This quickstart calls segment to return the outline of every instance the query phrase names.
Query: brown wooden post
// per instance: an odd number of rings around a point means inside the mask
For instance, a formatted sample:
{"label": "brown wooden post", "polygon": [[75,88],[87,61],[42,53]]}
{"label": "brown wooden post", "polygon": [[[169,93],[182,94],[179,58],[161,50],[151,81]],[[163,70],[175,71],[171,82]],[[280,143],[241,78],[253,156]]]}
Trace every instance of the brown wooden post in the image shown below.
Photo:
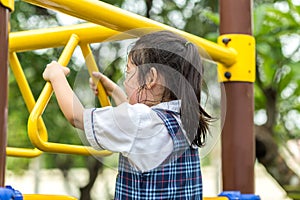
{"label": "brown wooden post", "polygon": [[[222,114],[224,117],[224,125],[222,131],[222,167],[223,191],[233,190],[237,190],[243,193],[254,193],[254,179],[255,143],[253,118],[254,114],[253,82],[243,81],[229,81],[224,83],[225,90],[222,94]],[[241,34],[252,35],[252,0],[220,0],[220,35],[229,34]]]}
{"label": "brown wooden post", "polygon": [[8,8],[4,6],[0,3],[0,187],[3,187],[5,183],[5,177],[6,159],[6,155],[7,133],[7,114],[8,108],[7,110],[8,88],[8,28],[9,10]]}

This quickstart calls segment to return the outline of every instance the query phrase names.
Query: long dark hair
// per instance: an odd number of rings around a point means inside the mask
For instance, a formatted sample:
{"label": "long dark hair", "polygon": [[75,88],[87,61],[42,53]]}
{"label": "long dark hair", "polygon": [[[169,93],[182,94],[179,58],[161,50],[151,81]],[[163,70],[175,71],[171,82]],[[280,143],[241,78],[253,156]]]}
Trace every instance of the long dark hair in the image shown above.
{"label": "long dark hair", "polygon": [[159,31],[142,36],[135,44],[134,44],[128,56],[132,64],[138,66],[138,77],[140,86],[144,86],[146,82],[145,78],[152,66],[157,70],[159,74],[163,76],[165,81],[165,90],[162,101],[181,100],[181,104],[180,117],[184,128],[191,143],[200,147],[204,145],[208,129],[208,125],[211,117],[200,105],[202,81],[203,69],[202,61],[197,47],[196,46],[180,36],[168,31]]}

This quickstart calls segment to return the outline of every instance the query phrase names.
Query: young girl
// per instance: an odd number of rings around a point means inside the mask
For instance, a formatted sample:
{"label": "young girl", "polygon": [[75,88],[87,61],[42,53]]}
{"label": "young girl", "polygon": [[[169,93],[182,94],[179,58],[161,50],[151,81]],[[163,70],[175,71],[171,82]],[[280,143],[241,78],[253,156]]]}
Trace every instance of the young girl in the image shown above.
{"label": "young girl", "polygon": [[[93,73],[94,76],[100,80],[106,90],[107,94],[111,96],[117,105],[115,108],[110,106],[102,108],[84,109],[82,105],[70,87],[65,76],[69,73],[69,69],[61,66],[56,62],[49,63],[43,74],[44,79],[51,82],[60,107],[69,122],[74,126],[84,131],[89,142],[95,149],[104,149],[120,153],[118,174],[116,184],[115,199],[134,199],[138,200],[161,199],[174,199],[195,200],[202,199],[202,180],[200,168],[200,159],[198,153],[198,147],[204,145],[208,128],[208,123],[211,118],[200,106],[200,102],[203,68],[197,47],[183,38],[169,31],[159,31],[142,36],[134,45],[129,53],[124,84],[126,94],[114,83],[101,73]],[[96,93],[95,85],[91,84]]]}

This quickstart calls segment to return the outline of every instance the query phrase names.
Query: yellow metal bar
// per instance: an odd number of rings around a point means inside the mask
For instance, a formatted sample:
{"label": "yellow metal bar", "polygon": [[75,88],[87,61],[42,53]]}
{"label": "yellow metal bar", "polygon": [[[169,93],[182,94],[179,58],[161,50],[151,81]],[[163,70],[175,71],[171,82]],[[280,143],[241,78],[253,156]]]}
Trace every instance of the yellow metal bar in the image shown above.
{"label": "yellow metal bar", "polygon": [[[30,114],[35,104],[36,103],[33,95],[31,90],[21,66],[17,56],[15,52],[11,53],[9,55],[10,68],[11,68],[14,75],[19,88],[25,103]],[[40,136],[43,140],[43,141],[47,141],[48,140],[48,136],[46,127],[41,117],[38,120],[38,125]]]}
{"label": "yellow metal bar", "polygon": [[220,82],[238,81],[249,82],[255,82],[255,59],[256,61],[255,54],[255,40],[253,36],[242,34],[227,34],[219,37],[218,39],[218,43],[223,46],[228,48],[232,48],[236,50],[237,54],[236,63],[230,66],[225,66],[221,64],[218,64],[218,78]]}
{"label": "yellow metal bar", "polygon": [[33,149],[27,148],[11,147],[6,147],[6,152],[7,156],[20,157],[33,158],[38,156],[42,154],[42,151],[38,150],[40,149],[34,148]]}
{"label": "yellow metal bar", "polygon": [[78,200],[74,197],[61,195],[54,195],[38,194],[23,194],[23,199],[26,200]]}
{"label": "yellow metal bar", "polygon": [[[34,97],[27,81],[26,78],[19,61],[15,52],[9,54],[9,58],[10,66],[15,77],[21,93],[26,105],[29,112],[33,109],[35,102]],[[43,153],[42,152],[36,148],[32,149],[27,148],[7,147],[6,151],[8,156],[25,157],[34,157],[38,156]],[[40,136],[45,142],[47,139],[47,132],[46,127],[41,117],[38,121],[39,127]]]}
{"label": "yellow metal bar", "polygon": [[[82,19],[122,32],[132,30],[139,28],[162,29],[172,31],[181,35],[205,50],[212,58],[214,60],[229,66],[235,63],[236,56],[236,52],[234,50],[226,48],[212,42],[188,33],[166,25],[124,10],[106,3],[96,0],[63,0],[65,1],[57,0],[25,0],[26,2],[46,8],[54,10]],[[135,33],[140,34],[140,32],[138,31]]]}
{"label": "yellow metal bar", "polygon": [[80,46],[85,59],[89,74],[93,81],[97,86],[98,92],[99,93],[98,96],[99,101],[102,107],[109,106],[111,105],[105,90],[100,81],[98,81],[93,75],[92,77],[92,72],[97,72],[99,71],[93,55],[91,50],[89,44],[81,44]]}
{"label": "yellow metal bar", "polygon": [[14,75],[19,88],[25,103],[29,112],[31,111],[35,104],[35,100],[29,85],[26,78],[23,70],[19,61],[16,53],[14,52],[9,54],[9,58],[10,68],[11,68]]}
{"label": "yellow metal bar", "polygon": [[76,34],[80,38],[80,42],[85,43],[96,43],[113,40],[120,39],[118,40],[133,38],[134,36],[126,34],[123,34],[118,37],[112,37],[120,34],[120,32],[98,25],[91,23],[84,23],[82,24],[74,25],[57,27],[32,30],[15,32],[11,32],[9,35],[9,51],[12,52],[28,51],[33,50],[47,48],[52,48],[56,47],[65,46],[68,40],[72,34]]}
{"label": "yellow metal bar", "polygon": [[[111,154],[111,152],[105,151],[97,151],[90,147],[78,145],[63,144],[59,143],[47,142],[43,141],[40,137],[38,129],[38,120],[41,116],[48,103],[53,92],[53,88],[49,82],[47,82],[44,87],[30,115],[28,121],[28,131],[29,137],[32,143],[38,148],[46,152],[65,153],[70,154],[89,155],[93,154],[101,156],[106,156]],[[79,41],[78,35],[73,34],[70,39],[63,51],[58,61],[62,66],[66,66],[71,58],[73,52]]]}
{"label": "yellow metal bar", "polygon": [[6,7],[10,9],[11,12],[14,11],[14,0],[0,0],[0,4],[1,4]]}

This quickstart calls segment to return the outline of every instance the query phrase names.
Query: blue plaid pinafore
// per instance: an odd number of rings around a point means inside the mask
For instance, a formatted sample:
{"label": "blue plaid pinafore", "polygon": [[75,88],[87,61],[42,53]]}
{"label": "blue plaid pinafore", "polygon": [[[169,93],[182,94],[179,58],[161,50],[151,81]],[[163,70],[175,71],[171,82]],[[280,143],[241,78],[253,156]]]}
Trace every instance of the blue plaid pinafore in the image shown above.
{"label": "blue plaid pinafore", "polygon": [[135,169],[129,162],[127,158],[120,154],[119,163],[119,172],[117,178],[116,185],[115,200],[163,200],[161,199],[170,200],[202,200],[202,180],[200,166],[200,160],[198,152],[198,149],[192,148],[188,143],[178,123],[174,117],[175,112],[159,109],[153,109],[163,121],[168,130],[169,133],[173,140],[173,152],[166,160],[163,164],[156,168],[146,172],[142,172]]}

